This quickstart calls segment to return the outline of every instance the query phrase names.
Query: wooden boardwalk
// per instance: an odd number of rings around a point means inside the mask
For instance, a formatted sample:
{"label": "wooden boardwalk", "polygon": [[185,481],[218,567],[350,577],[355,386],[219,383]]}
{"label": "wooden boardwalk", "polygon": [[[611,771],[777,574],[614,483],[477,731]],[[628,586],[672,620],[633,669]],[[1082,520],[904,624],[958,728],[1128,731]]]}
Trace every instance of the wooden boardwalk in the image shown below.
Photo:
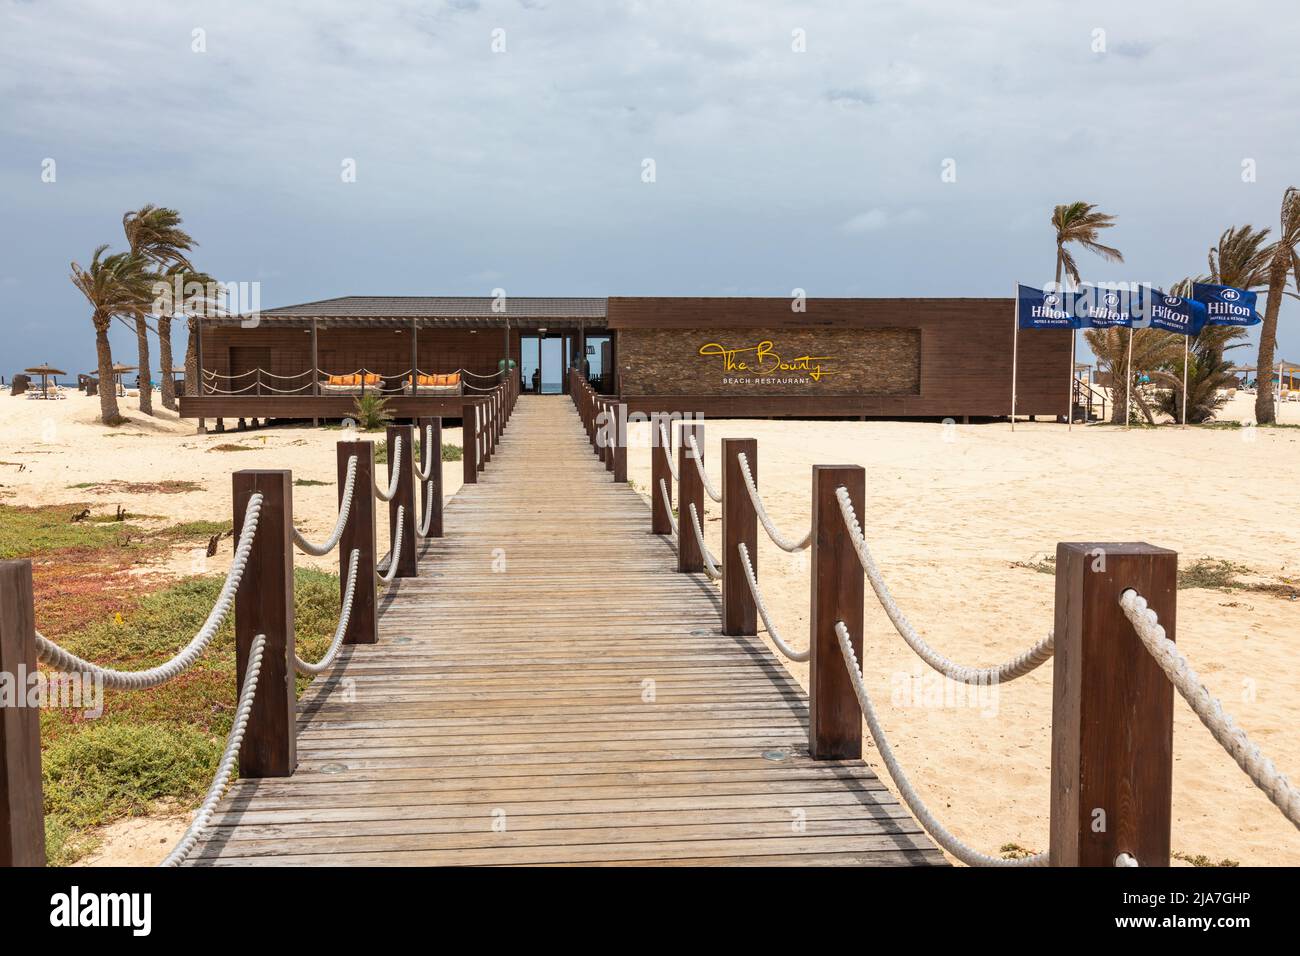
{"label": "wooden boardwalk", "polygon": [[617,484],[592,455],[570,402],[558,397],[522,397],[499,448],[476,485],[465,485],[445,509],[446,537],[426,542],[418,578],[403,579],[390,593],[382,614],[380,645],[346,648],[334,668],[310,687],[299,704],[299,766],[292,778],[239,781],[189,861],[194,865],[522,865],[526,864],[829,865],[943,864],[944,858],[877,778],[860,761],[813,761],[806,755],[807,696],[759,639],[721,635],[717,590],[701,576],[677,574],[670,544],[649,533],[648,506],[629,486]]}

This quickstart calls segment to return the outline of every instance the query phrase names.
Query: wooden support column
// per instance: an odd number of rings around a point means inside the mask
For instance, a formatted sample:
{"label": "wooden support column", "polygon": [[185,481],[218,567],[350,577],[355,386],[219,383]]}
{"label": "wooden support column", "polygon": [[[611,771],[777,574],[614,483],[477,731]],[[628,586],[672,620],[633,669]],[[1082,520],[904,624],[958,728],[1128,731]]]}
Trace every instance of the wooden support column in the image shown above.
{"label": "wooden support column", "polygon": [[[671,515],[670,508],[673,497],[673,480],[671,476],[672,434],[672,418],[666,413],[653,413],[650,418],[652,432],[651,441],[651,476],[652,534],[671,535]],[[661,480],[669,498],[666,503],[661,488]],[[663,440],[667,431],[667,445]]]}
{"label": "wooden support column", "polygon": [[37,673],[32,576],[30,560],[0,561],[0,671],[12,684],[14,700],[0,703],[0,867],[37,867],[46,865],[43,805],[39,709],[27,706],[27,678]]}
{"label": "wooden support column", "polygon": [[739,545],[744,543],[756,576],[758,569],[757,544],[757,515],[745,485],[738,458],[741,453],[745,455],[755,482],[757,482],[757,443],[755,439],[737,439],[722,439],[722,534],[723,544],[722,563],[723,633],[727,635],[753,635],[757,633],[757,611],[739,554]]}
{"label": "wooden support column", "polygon": [[617,413],[617,403],[608,400],[604,403],[605,421],[605,453],[603,459],[607,472],[614,473],[616,453],[619,440],[619,435]]}
{"label": "wooden support column", "polygon": [[1170,850],[1173,704],[1174,687],[1140,640],[1118,603],[1123,590],[1133,588],[1146,598],[1171,641],[1176,637],[1177,552],[1141,543],[1059,543],[1056,554],[1055,654],[1053,668],[1050,865],[1113,867],[1118,854],[1130,853],[1142,867],[1168,866]]}
{"label": "wooden support column", "polygon": [[389,503],[390,529],[396,529],[398,521],[398,509],[402,507],[402,536],[400,553],[393,554],[392,560],[397,562],[397,578],[418,576],[418,566],[416,554],[415,453],[413,428],[409,425],[389,425],[387,429],[388,480],[391,487],[394,474],[395,444],[400,435],[403,447],[397,481],[397,492]]}
{"label": "wooden support column", "polygon": [[462,406],[462,440],[463,484],[472,484],[477,482],[477,441],[475,436],[477,416],[477,407],[473,404],[467,403]]}
{"label": "wooden support column", "polygon": [[312,392],[310,393],[314,396],[320,396],[320,376],[318,342],[318,321],[312,318],[311,325],[311,357],[313,373]]}
{"label": "wooden support column", "polygon": [[239,757],[239,773],[244,778],[291,776],[296,768],[294,586],[292,519],[292,472],[285,470],[244,470],[233,474],[234,534],[236,541],[241,537],[247,504],[256,492],[263,496],[258,526],[241,587],[235,594],[235,619],[237,694],[242,691],[251,648],[256,635],[265,634],[265,647],[256,694]]}
{"label": "wooden support column", "polygon": [[377,556],[376,513],[374,443],[370,441],[338,442],[337,449],[337,475],[339,502],[341,507],[349,459],[354,455],[358,458],[354,498],[338,549],[340,566],[340,598],[345,595],[352,550],[360,551],[352,612],[343,640],[343,644],[375,644],[378,638],[376,589],[366,583],[374,581]]}
{"label": "wooden support column", "polygon": [[862,467],[817,465],[812,468],[812,536],[809,694],[810,698],[809,743],[810,755],[815,759],[860,759],[862,751],[862,716],[835,631],[836,623],[842,621],[847,627],[856,656],[862,664],[864,574],[836,497],[837,488],[846,486],[857,515],[862,515],[865,492],[865,472]]}
{"label": "wooden support column", "polygon": [[688,440],[693,434],[700,449],[704,448],[704,425],[682,422],[678,455],[678,486],[679,490],[678,507],[678,572],[702,572],[704,567],[703,559],[694,531],[689,507],[693,502],[700,520],[704,522],[704,489]]}
{"label": "wooden support column", "polygon": [[487,398],[481,403],[480,410],[482,414],[481,426],[481,461],[484,466],[491,461],[492,449],[491,437],[493,425],[493,410],[491,393],[488,393]]}
{"label": "wooden support column", "polygon": [[612,469],[615,483],[627,483],[627,406],[623,403],[619,403],[613,406],[615,438],[616,442],[613,451]]}
{"label": "wooden support column", "polygon": [[413,318],[411,322],[412,341],[411,346],[411,357],[412,367],[410,383],[411,383],[411,394],[414,396],[418,395],[418,377],[419,373],[418,364],[418,320]]}
{"label": "wooden support column", "polygon": [[443,537],[443,498],[442,419],[438,418],[421,418],[418,423],[423,446],[424,461],[431,462],[432,468],[429,478],[433,486],[433,495],[430,502],[428,489],[423,482],[419,494],[424,507],[430,509],[432,515],[428,523],[429,531],[427,537]]}

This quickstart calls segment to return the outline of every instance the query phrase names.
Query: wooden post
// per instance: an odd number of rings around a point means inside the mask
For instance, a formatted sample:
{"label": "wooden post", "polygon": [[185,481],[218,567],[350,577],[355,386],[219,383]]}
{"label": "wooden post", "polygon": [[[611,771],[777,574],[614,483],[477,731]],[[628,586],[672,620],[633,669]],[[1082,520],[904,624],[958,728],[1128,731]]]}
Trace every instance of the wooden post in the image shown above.
{"label": "wooden post", "polygon": [[703,558],[694,531],[689,506],[693,503],[702,524],[704,520],[704,489],[688,440],[693,434],[702,451],[704,444],[704,425],[682,422],[680,444],[678,448],[678,485],[679,489],[678,508],[678,572],[702,572],[704,567]]}
{"label": "wooden post", "polygon": [[462,436],[463,484],[477,483],[477,442],[475,433],[477,428],[477,406],[468,402],[462,405]]}
{"label": "wooden post", "polygon": [[433,495],[430,501],[428,489],[423,482],[419,494],[423,507],[430,509],[432,515],[428,522],[429,531],[427,537],[443,537],[443,486],[442,437],[442,419],[438,417],[420,419],[418,423],[423,443],[423,457],[425,462],[431,462],[432,466],[429,479],[433,486]]}
{"label": "wooden post", "polygon": [[250,778],[291,776],[296,768],[294,586],[292,519],[292,472],[285,470],[244,470],[233,474],[234,536],[237,541],[241,535],[248,501],[259,491],[263,497],[260,519],[241,587],[235,594],[235,620],[237,692],[241,692],[253,642],[257,635],[265,634],[265,647],[257,689],[239,759],[240,777]]}
{"label": "wooden post", "polygon": [[746,547],[755,575],[758,569],[757,546],[757,515],[745,485],[738,458],[741,453],[745,455],[755,482],[757,482],[757,444],[756,439],[722,439],[722,536],[723,544],[722,563],[723,633],[727,635],[753,635],[757,633],[757,610],[745,574],[738,547],[742,542]]}
{"label": "wooden post", "polygon": [[1145,597],[1172,641],[1176,635],[1177,552],[1141,543],[1061,543],[1057,546],[1051,778],[1050,865],[1113,867],[1118,854],[1130,853],[1142,867],[1168,866],[1170,850],[1173,698],[1175,689],[1136,634],[1118,603],[1123,591],[1132,587]]}
{"label": "wooden post", "polygon": [[337,476],[340,506],[349,460],[354,454],[358,460],[355,490],[348,521],[341,537],[338,551],[340,564],[340,596],[345,595],[351,554],[354,549],[360,551],[352,612],[343,640],[343,644],[375,644],[378,637],[376,589],[365,584],[374,580],[377,559],[376,538],[376,514],[374,444],[371,440],[337,443]]}
{"label": "wooden post", "polygon": [[810,698],[809,747],[813,759],[860,759],[862,751],[862,717],[834,627],[840,621],[846,625],[856,657],[862,662],[864,574],[835,494],[840,486],[847,488],[856,513],[862,516],[865,493],[865,470],[859,466],[814,465],[812,471],[812,535],[809,694]]}
{"label": "wooden post", "polygon": [[391,559],[397,563],[396,577],[413,577],[418,575],[418,566],[416,554],[415,453],[413,428],[409,425],[389,425],[387,429],[388,479],[391,487],[394,473],[395,445],[399,435],[402,441],[402,452],[397,481],[397,492],[389,503],[390,530],[397,527],[399,507],[403,509],[400,553],[393,554]]}
{"label": "wooden post", "polygon": [[318,320],[312,318],[310,331],[311,337],[311,356],[313,371],[313,386],[311,394],[314,396],[320,396],[320,376],[318,342]]}
{"label": "wooden post", "polygon": [[0,561],[0,674],[12,683],[14,700],[0,703],[0,867],[33,867],[46,865],[44,828],[39,709],[27,706],[27,677],[37,674],[32,577],[30,560]]}
{"label": "wooden post", "polygon": [[413,318],[411,321],[412,341],[411,346],[411,356],[412,368],[410,381],[411,385],[411,392],[412,396],[418,396],[418,381],[419,371],[418,366],[419,362],[418,355],[418,320]]}
{"label": "wooden post", "polygon": [[492,453],[491,435],[493,424],[493,411],[491,393],[489,393],[481,406],[482,415],[481,426],[481,442],[482,450],[481,461],[484,466],[491,461]]}
{"label": "wooden post", "polygon": [[615,442],[613,453],[612,469],[615,483],[627,483],[627,406],[623,403],[618,403],[613,406]]}
{"label": "wooden post", "polygon": [[[673,481],[670,470],[672,450],[672,420],[667,413],[655,413],[650,417],[652,431],[651,482],[652,526],[652,534],[671,535],[671,517],[670,508],[673,497]],[[668,493],[667,503],[661,490],[661,480]],[[664,445],[663,437],[666,430],[668,442]]]}

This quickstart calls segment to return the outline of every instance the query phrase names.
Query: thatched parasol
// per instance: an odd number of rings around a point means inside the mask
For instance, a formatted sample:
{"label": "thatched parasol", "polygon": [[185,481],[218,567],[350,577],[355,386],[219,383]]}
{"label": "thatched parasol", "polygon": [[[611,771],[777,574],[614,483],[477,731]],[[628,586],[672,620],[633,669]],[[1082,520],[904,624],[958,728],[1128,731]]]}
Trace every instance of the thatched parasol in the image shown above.
{"label": "thatched parasol", "polygon": [[65,371],[52,367],[47,363],[45,364],[25,369],[24,372],[30,375],[38,375],[42,378],[41,396],[46,398],[48,394],[47,390],[48,380],[49,376],[67,375]]}

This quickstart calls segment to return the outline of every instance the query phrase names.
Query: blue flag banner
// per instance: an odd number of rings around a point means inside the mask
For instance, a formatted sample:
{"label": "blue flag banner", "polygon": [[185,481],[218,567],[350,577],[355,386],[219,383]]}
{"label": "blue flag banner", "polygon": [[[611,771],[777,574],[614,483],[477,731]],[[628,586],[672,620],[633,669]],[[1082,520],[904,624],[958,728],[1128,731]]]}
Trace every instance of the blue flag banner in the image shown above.
{"label": "blue flag banner", "polygon": [[1205,306],[1199,302],[1178,296],[1168,295],[1158,290],[1151,289],[1147,292],[1144,311],[1148,315],[1150,327],[1190,336],[1198,335],[1208,318]]}
{"label": "blue flag banner", "polygon": [[1017,297],[1018,319],[1019,328],[1025,329],[1036,328],[1081,328],[1080,322],[1075,313],[1075,293],[1049,292],[1018,284]]}
{"label": "blue flag banner", "polygon": [[1206,307],[1208,325],[1248,326],[1259,324],[1262,320],[1256,311],[1257,293],[1228,286],[1210,284],[1197,283],[1193,284],[1193,299]]}
{"label": "blue flag banner", "polygon": [[1126,290],[1109,289],[1095,286],[1085,286],[1083,290],[1074,294],[1073,311],[1079,321],[1077,327],[1088,328],[1132,327],[1140,317],[1138,313],[1139,297],[1137,293]]}

